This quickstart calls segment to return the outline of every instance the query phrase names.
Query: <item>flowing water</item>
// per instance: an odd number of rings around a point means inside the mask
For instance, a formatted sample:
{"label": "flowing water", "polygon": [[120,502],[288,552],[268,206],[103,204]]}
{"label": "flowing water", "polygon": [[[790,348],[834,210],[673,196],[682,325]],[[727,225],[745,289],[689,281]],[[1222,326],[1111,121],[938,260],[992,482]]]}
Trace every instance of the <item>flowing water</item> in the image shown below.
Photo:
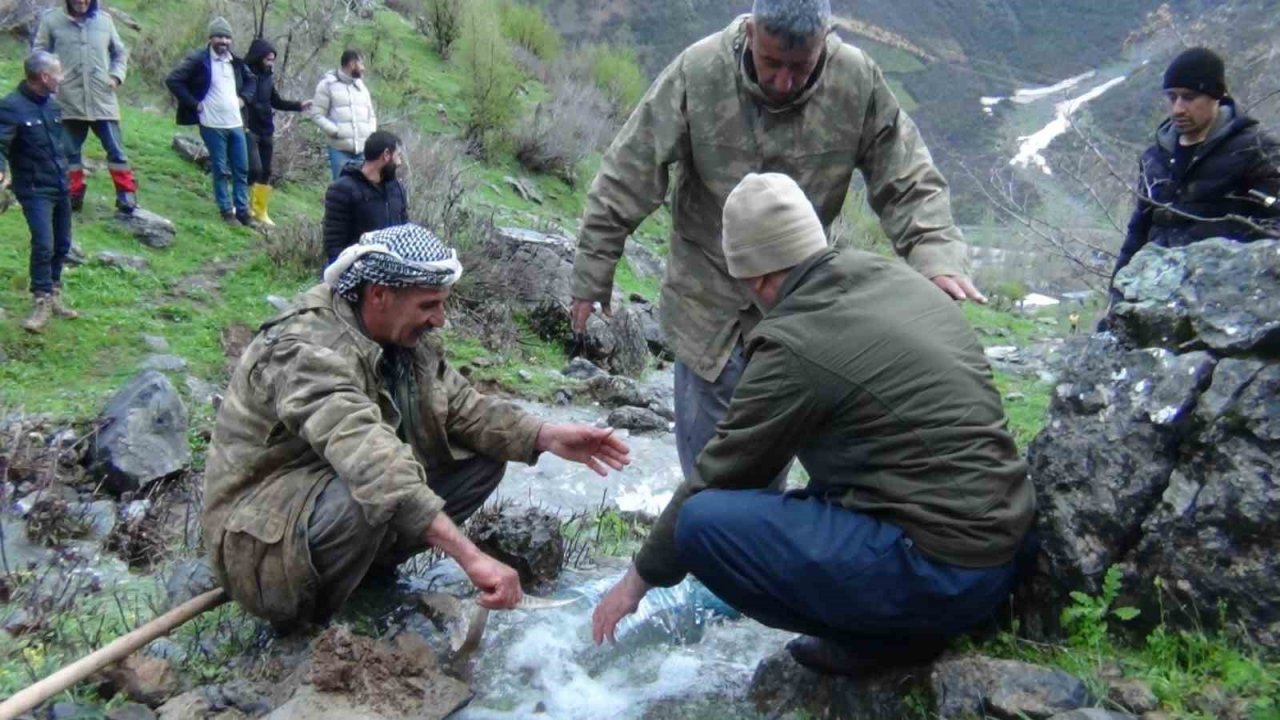
{"label": "flowing water", "polygon": [[[617,645],[594,646],[591,639],[591,614],[598,600],[626,570],[626,559],[605,559],[595,568],[566,570],[551,598],[581,598],[568,606],[545,610],[490,613],[484,639],[470,666],[477,697],[458,717],[464,720],[535,718],[559,719],[700,718],[752,718],[745,692],[757,662],[781,648],[790,635],[740,617],[692,579],[672,589],[655,589],[645,598],[636,614],[619,623]],[[502,497],[516,505],[531,504],[565,513],[598,509],[604,496],[624,509],[658,513],[682,478],[673,434],[664,434],[627,437],[634,462],[623,472],[601,478],[582,467],[545,454],[534,467],[512,465],[499,491]],[[548,420],[602,424],[609,410],[594,406],[552,407],[522,402],[527,409]],[[468,587],[455,566],[447,561],[413,582],[463,594]],[[671,373],[653,374],[645,384],[670,400]]]}

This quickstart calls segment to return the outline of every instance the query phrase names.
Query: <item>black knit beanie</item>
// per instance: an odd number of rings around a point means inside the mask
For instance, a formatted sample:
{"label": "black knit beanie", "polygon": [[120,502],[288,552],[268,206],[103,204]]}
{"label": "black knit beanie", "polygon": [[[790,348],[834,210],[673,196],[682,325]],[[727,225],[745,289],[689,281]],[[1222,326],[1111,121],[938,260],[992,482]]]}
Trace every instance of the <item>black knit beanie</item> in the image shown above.
{"label": "black knit beanie", "polygon": [[1224,63],[1221,57],[1208,48],[1198,47],[1184,51],[1175,58],[1168,67],[1164,76],[1163,89],[1184,88],[1208,95],[1219,100],[1227,93]]}

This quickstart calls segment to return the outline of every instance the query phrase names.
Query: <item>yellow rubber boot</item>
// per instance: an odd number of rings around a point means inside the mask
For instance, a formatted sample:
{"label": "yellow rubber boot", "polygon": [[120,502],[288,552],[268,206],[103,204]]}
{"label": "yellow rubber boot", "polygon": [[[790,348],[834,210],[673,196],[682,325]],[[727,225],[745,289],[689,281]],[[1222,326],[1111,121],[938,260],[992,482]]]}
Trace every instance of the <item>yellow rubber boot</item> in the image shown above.
{"label": "yellow rubber boot", "polygon": [[266,184],[262,184],[257,186],[259,193],[259,200],[258,204],[259,214],[258,221],[268,228],[275,227],[275,224],[269,216],[268,211],[269,205],[273,190],[272,186]]}

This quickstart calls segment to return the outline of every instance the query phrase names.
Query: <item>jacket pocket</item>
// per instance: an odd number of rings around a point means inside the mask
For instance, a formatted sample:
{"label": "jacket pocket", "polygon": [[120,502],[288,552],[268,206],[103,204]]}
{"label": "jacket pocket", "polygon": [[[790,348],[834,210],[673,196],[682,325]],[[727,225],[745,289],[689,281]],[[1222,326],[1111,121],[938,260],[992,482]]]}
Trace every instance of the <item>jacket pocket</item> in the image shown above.
{"label": "jacket pocket", "polygon": [[243,502],[228,519],[222,541],[222,556],[230,595],[248,611],[270,621],[287,622],[298,618],[301,603],[301,589],[289,576],[287,564],[288,544],[284,540],[288,522],[284,513]]}

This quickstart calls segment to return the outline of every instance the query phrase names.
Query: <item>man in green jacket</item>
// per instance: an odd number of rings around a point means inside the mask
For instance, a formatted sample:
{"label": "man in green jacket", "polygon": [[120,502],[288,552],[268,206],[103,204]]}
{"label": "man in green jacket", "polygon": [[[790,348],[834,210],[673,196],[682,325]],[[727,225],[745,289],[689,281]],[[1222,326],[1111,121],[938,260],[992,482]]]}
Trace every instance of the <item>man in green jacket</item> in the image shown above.
{"label": "man in green jacket", "polygon": [[479,551],[456,526],[477,510],[501,480],[508,460],[533,463],[543,450],[583,463],[602,475],[629,463],[628,448],[609,430],[580,425],[543,423],[512,404],[483,396],[446,362],[441,343],[430,331],[443,325],[445,302],[462,269],[454,253],[422,227],[401,225],[367,234],[326,269],[324,283],[311,289],[261,328],[239,362],[218,415],[205,474],[204,542],[223,587],[246,609],[283,629],[328,619],[372,569],[386,571],[430,545],[455,559],[480,591],[479,602],[489,608],[512,608],[522,596],[516,571]]}
{"label": "man in green jacket", "polygon": [[865,178],[869,201],[899,255],[953,298],[985,300],[967,278],[967,251],[952,218],[947,183],[937,169],[915,125],[900,107],[878,66],[864,53],[832,34],[829,0],[756,0],[751,14],[683,51],[659,76],[607,152],[587,198],[574,268],[572,312],[575,331],[583,332],[595,304],[609,305],[615,269],[629,234],[669,197],[673,219],[668,266],[661,296],[663,330],[674,348],[676,433],[681,464],[686,475],[724,413],[744,365],[741,338],[760,317],[749,298],[728,274],[720,247],[720,215],[726,195],[749,172],[782,172],[797,180],[813,203],[823,225],[829,228],[841,213],[855,169]]}
{"label": "man in green jacket", "polygon": [[120,37],[109,14],[100,8],[97,0],[65,0],[65,12],[51,10],[42,17],[33,43],[35,49],[57,54],[66,74],[58,95],[64,114],[63,122],[72,143],[69,174],[72,209],[80,210],[86,191],[85,175],[81,155],[82,147],[90,131],[97,135],[107,155],[109,173],[116,191],[116,206],[122,212],[131,213],[136,206],[137,183],[123,147],[117,91],[126,79],[128,51]]}
{"label": "man in green jacket", "polygon": [[[728,269],[765,313],[747,343],[748,364],[723,421],[664,512],[624,578],[603,598],[593,617],[594,640],[612,639],[617,621],[633,610],[651,586],[673,586],[689,571],[729,604],[765,624],[805,634],[787,646],[799,662],[826,673],[857,674],[895,662],[919,660],[939,651],[946,639],[987,619],[1012,588],[1015,556],[1033,517],[1034,491],[1012,437],[982,348],[955,303],[903,263],[864,252],[828,250],[822,223],[800,187],[784,174],[751,174],[729,195],[724,208],[723,256]],[[764,488],[796,457],[811,476],[807,490],[785,494]]]}

